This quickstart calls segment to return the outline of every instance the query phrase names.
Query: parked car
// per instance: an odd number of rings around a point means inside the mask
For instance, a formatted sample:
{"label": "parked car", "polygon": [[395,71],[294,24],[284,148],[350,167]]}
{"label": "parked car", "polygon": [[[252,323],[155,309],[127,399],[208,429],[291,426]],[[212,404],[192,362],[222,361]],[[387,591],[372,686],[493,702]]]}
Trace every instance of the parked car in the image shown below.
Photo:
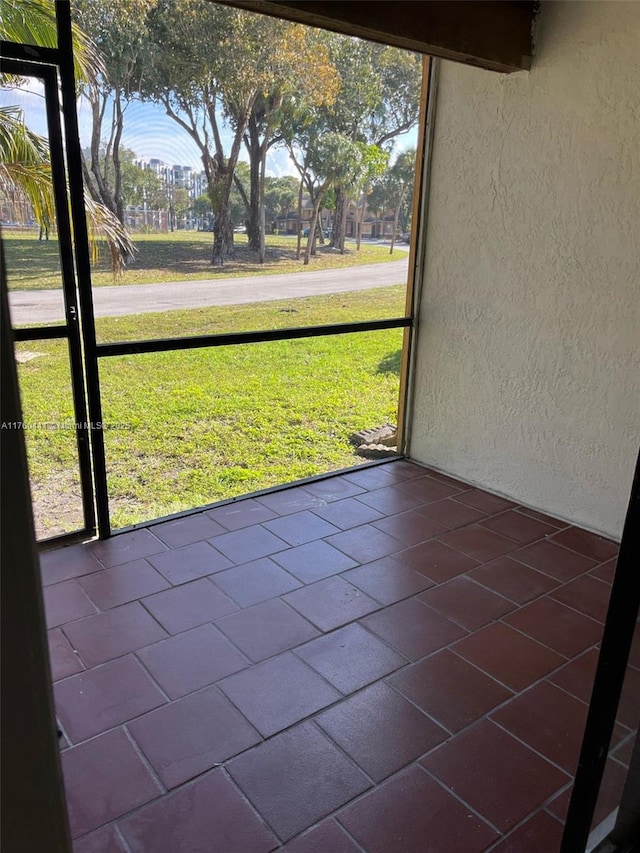
{"label": "parked car", "polygon": [[408,232],[405,232],[402,236],[402,241],[405,243],[409,244],[411,241],[411,234],[408,230]]}

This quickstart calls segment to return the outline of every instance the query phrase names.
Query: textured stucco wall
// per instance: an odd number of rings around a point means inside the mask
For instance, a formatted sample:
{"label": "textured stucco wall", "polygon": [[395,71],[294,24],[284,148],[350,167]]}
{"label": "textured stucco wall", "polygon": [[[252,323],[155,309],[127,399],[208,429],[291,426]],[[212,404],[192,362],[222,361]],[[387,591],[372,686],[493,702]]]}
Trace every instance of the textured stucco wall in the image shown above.
{"label": "textured stucco wall", "polygon": [[416,383],[409,453],[416,460],[615,538],[621,534],[640,434],[640,6],[633,2],[543,3],[537,31],[537,54],[532,71],[505,76],[443,61],[439,84],[426,247],[427,255],[418,341]]}

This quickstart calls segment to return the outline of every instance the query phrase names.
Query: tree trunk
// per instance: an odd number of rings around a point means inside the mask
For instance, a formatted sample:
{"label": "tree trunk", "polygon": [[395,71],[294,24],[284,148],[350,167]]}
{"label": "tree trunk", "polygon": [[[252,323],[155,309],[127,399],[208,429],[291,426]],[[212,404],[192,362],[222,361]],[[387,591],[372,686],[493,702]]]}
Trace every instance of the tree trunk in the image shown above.
{"label": "tree trunk", "polygon": [[224,267],[224,262],[233,246],[233,229],[230,217],[230,195],[243,137],[247,126],[252,105],[252,100],[247,104],[243,121],[239,119],[228,160],[221,167],[219,171],[220,179],[216,186],[210,189],[210,197],[218,203],[213,205],[215,213],[213,251],[211,263],[215,266]]}
{"label": "tree trunk", "polygon": [[342,187],[336,188],[336,201],[330,246],[329,247],[339,249],[343,254],[344,250],[346,213],[346,197]]}
{"label": "tree trunk", "polygon": [[121,224],[125,225],[125,208],[122,190],[122,173],[120,155],[120,146],[123,130],[123,113],[119,90],[115,93],[116,125],[113,146],[112,155],[114,171],[114,197],[117,217]]}
{"label": "tree trunk", "polygon": [[362,196],[362,203],[360,211],[356,218],[357,218],[356,247],[356,251],[360,251],[363,226],[367,200],[367,190],[365,189]]}
{"label": "tree trunk", "polygon": [[301,176],[298,195],[297,218],[297,237],[296,260],[300,260],[302,235],[302,208],[304,184],[304,176]]}
{"label": "tree trunk", "polygon": [[396,207],[394,214],[394,221],[392,233],[391,237],[390,254],[392,254],[394,249],[395,243],[395,239],[398,223],[400,211],[402,204],[404,196],[405,191],[405,187],[403,184],[401,191]]}
{"label": "tree trunk", "polygon": [[321,203],[324,192],[324,188],[321,188],[318,192],[313,208],[308,239],[303,264],[308,265],[310,261],[310,257],[315,247],[315,242],[318,217]]}
{"label": "tree trunk", "polygon": [[258,197],[259,217],[259,264],[265,263],[266,247],[266,221],[265,198],[265,178],[267,153],[268,149],[266,143],[269,133],[268,127],[264,140],[261,146],[259,169],[259,193]]}
{"label": "tree trunk", "polygon": [[260,210],[260,178],[261,148],[258,137],[258,132],[254,121],[250,121],[248,132],[245,141],[249,156],[250,191],[249,196],[249,204],[247,224],[247,232],[249,249],[259,254],[261,245],[260,226],[261,215]]}
{"label": "tree trunk", "polygon": [[216,211],[214,226],[214,234],[212,256],[212,265],[222,267],[229,252],[229,232],[231,227],[230,216],[230,210],[228,198],[219,204]]}

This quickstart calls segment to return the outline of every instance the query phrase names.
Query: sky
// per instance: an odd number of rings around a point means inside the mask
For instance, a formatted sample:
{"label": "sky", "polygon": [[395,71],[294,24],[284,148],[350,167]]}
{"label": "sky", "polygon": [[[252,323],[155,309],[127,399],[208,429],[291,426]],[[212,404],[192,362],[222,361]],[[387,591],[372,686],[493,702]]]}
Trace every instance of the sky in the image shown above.
{"label": "sky", "polygon": [[[166,115],[162,107],[156,104],[133,101],[126,108],[123,137],[123,146],[134,151],[137,158],[142,159],[157,158],[170,165],[190,166],[199,172],[202,168],[198,148],[188,134]],[[32,80],[19,89],[0,88],[0,106],[19,105],[24,109],[27,126],[41,135],[48,135],[42,86],[37,80]],[[274,148],[268,153],[267,172],[270,176],[297,175],[295,168],[284,148]],[[78,103],[78,116],[81,141],[83,145],[88,144],[91,127],[91,117],[88,102],[81,98]],[[415,129],[397,138],[396,151],[401,151],[407,147],[416,145],[417,133]],[[223,143],[228,152],[231,142],[231,132],[223,130]],[[241,155],[240,159],[248,159]]]}

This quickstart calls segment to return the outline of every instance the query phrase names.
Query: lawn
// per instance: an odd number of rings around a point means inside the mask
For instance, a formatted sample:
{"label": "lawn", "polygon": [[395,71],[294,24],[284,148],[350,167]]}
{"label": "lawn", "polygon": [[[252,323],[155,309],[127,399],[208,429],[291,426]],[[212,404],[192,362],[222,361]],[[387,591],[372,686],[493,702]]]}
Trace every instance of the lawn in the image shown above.
{"label": "lawn", "polygon": [[[339,336],[102,359],[100,363],[104,421],[114,427],[105,431],[112,522],[115,528],[358,463],[348,438],[354,431],[396,421],[402,329]],[[390,287],[369,291],[238,307],[202,309],[97,321],[100,339],[128,338],[132,328],[143,337],[203,333],[241,328],[245,311],[256,328],[272,327],[291,310],[301,311],[307,324],[323,323],[329,312],[333,322],[395,315],[405,287]],[[27,442],[39,534],[50,535],[72,519],[69,493],[76,494],[74,433],[70,430],[28,429]],[[19,366],[25,422],[58,423],[72,420],[64,341],[20,343],[16,349],[43,354]]]}
{"label": "lawn", "polygon": [[[390,256],[388,246],[363,243],[360,252],[355,251],[355,246],[348,246],[344,255],[327,247],[319,247],[317,254],[306,269],[295,257],[296,240],[292,237],[268,235],[267,240],[267,254],[265,263],[261,266],[248,248],[246,235],[235,235],[235,259],[230,259],[222,270],[210,265],[212,234],[204,232],[178,231],[168,234],[135,234],[134,241],[137,251],[135,257],[123,274],[115,277],[109,266],[108,251],[102,251],[91,278],[95,286],[106,286],[261,275],[292,273],[301,271],[351,267],[356,265],[385,262],[402,258],[405,253],[399,250]],[[60,269],[57,240],[38,241],[37,232],[3,236],[10,290],[53,289],[61,286]]]}

